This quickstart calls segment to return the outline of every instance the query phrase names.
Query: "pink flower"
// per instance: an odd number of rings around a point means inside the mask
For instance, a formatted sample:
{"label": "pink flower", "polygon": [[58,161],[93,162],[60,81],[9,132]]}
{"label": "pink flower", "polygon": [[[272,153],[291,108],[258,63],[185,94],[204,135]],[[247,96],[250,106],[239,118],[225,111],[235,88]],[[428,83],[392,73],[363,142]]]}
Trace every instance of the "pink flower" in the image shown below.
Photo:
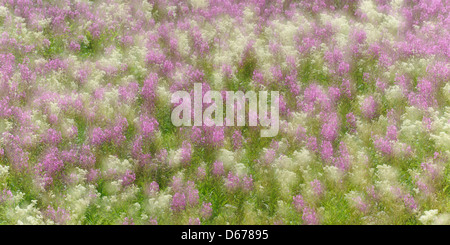
{"label": "pink flower", "polygon": [[206,169],[202,167],[198,167],[197,170],[197,176],[198,180],[204,180],[206,176]]}
{"label": "pink flower", "polygon": [[351,133],[355,133],[356,131],[356,119],[353,113],[351,112],[347,114],[346,117],[347,122],[348,126],[347,126]]}
{"label": "pink flower", "polygon": [[213,167],[212,174],[216,176],[221,176],[225,173],[224,172],[223,162],[217,161],[213,163]]}
{"label": "pink flower", "polygon": [[368,119],[372,119],[375,117],[377,110],[378,105],[374,99],[373,96],[367,96],[369,97],[365,98],[362,104],[361,109],[362,114]]}
{"label": "pink flower", "polygon": [[202,217],[205,219],[207,219],[212,216],[213,208],[212,210],[212,205],[209,201],[209,203],[204,203],[202,204],[202,208],[200,212]]}
{"label": "pink flower", "polygon": [[234,150],[240,149],[242,146],[243,137],[240,131],[238,130],[234,131],[234,132],[232,136],[233,142],[233,146]]}
{"label": "pink flower", "polygon": [[200,219],[198,218],[192,219],[194,218],[189,218],[189,225],[201,225]]}
{"label": "pink flower", "polygon": [[64,225],[69,221],[71,220],[70,215],[70,213],[63,208],[58,207],[56,211],[52,206],[48,206],[46,211],[44,212],[44,216],[48,219],[52,220],[55,224],[60,225]]}
{"label": "pink flower", "polygon": [[251,191],[253,188],[253,180],[252,175],[247,176],[247,175],[243,177],[242,182],[243,187],[242,185],[242,187],[244,191]]}
{"label": "pink flower", "polygon": [[156,86],[158,82],[158,75],[155,73],[150,73],[147,78],[146,81],[145,79],[143,85],[142,90],[142,94],[143,98],[147,100],[147,101],[154,102],[154,100],[156,96],[155,92]]}
{"label": "pink flower", "polygon": [[318,225],[319,223],[319,221],[316,213],[315,210],[309,207],[305,207],[303,210],[303,213],[302,218],[304,222],[304,224],[309,225]]}
{"label": "pink flower", "polygon": [[131,185],[135,180],[136,178],[136,174],[133,172],[129,170],[126,170],[125,174],[122,177],[122,185],[125,186]]}
{"label": "pink flower", "polygon": [[198,204],[199,197],[199,193],[198,189],[195,188],[195,186],[194,182],[188,180],[187,185],[185,192],[187,196],[187,204],[191,206],[194,206]]}
{"label": "pink flower", "polygon": [[174,194],[172,200],[172,210],[178,212],[184,210],[186,206],[186,198],[184,193],[180,193],[178,192]]}
{"label": "pink flower", "polygon": [[386,155],[391,155],[393,150],[392,149],[392,145],[390,141],[384,138],[379,136],[375,136],[374,139],[374,144],[375,148],[383,154]]}
{"label": "pink flower", "polygon": [[141,115],[139,120],[140,122],[140,128],[142,133],[142,137],[147,138],[153,135],[157,128],[158,128],[159,124],[156,119],[152,118],[150,118],[146,115]]}
{"label": "pink flower", "polygon": [[320,181],[316,179],[312,181],[311,180],[310,185],[313,191],[316,196],[321,196],[323,193],[323,188]]}
{"label": "pink flower", "polygon": [[191,144],[187,141],[183,141],[182,145],[181,154],[181,162],[184,166],[188,165],[191,160],[192,148]]}
{"label": "pink flower", "polygon": [[293,203],[292,203],[298,212],[301,212],[305,206],[305,200],[304,202],[303,197],[302,195],[298,195],[293,197]]}
{"label": "pink flower", "polygon": [[134,218],[131,218],[125,217],[123,222],[122,225],[135,225],[133,219]]}
{"label": "pink flower", "polygon": [[240,180],[238,176],[232,172],[230,171],[228,174],[226,184],[227,189],[231,191],[235,191],[239,188],[240,182]]}
{"label": "pink flower", "polygon": [[157,182],[156,181],[152,181],[154,182],[151,182],[148,186],[146,190],[146,193],[151,196],[152,196],[159,192],[159,186]]}
{"label": "pink flower", "polygon": [[327,161],[331,161],[333,154],[333,149],[332,144],[328,141],[324,141],[322,142],[321,151],[321,155],[323,159]]}

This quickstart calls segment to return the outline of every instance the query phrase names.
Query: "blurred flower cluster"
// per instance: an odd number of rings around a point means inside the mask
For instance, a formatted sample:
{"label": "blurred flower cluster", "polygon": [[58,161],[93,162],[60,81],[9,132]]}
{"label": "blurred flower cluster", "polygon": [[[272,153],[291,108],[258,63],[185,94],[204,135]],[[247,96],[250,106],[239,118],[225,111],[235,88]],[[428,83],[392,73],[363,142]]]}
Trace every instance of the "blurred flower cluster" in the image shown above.
{"label": "blurred flower cluster", "polygon": [[[273,1],[257,0],[117,0],[99,1],[77,0],[0,0],[0,224],[312,224],[450,224],[450,0],[277,0]],[[273,138],[260,138],[261,126],[230,127],[226,126],[175,127],[171,121],[171,112],[176,105],[170,102],[172,92],[185,91],[193,95],[194,83],[201,83],[204,91],[280,91],[280,132]]]}

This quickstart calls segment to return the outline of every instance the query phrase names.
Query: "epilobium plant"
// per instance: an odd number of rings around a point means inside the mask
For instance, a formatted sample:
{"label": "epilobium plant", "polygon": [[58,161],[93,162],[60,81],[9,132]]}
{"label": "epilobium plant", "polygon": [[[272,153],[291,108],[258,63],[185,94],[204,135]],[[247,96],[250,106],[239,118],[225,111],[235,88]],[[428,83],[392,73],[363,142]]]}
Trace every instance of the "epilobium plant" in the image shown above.
{"label": "epilobium plant", "polygon": [[[261,131],[261,137],[273,137],[278,134],[279,126],[279,106],[280,100],[278,91],[271,91],[271,101],[270,120],[268,116],[267,99],[268,95],[268,91],[259,91],[259,102],[257,94],[253,91],[249,91],[244,94],[242,91],[232,92],[234,91],[226,91],[226,113],[225,124],[223,117],[224,110],[223,107],[223,98],[221,93],[217,91],[208,91],[202,96],[202,83],[194,83],[193,113],[194,121],[194,125],[191,118],[192,107],[191,98],[188,92],[182,91],[177,91],[171,95],[171,103],[179,103],[180,98],[182,100],[181,104],[177,105],[172,112],[171,117],[172,123],[176,126],[194,126],[201,127],[203,124],[208,127],[215,126],[226,126],[231,127],[235,126],[235,115],[237,115],[236,120],[236,126],[245,126],[245,111],[246,99],[249,99],[248,118],[248,125],[253,127],[257,126],[258,120],[262,126],[270,126],[270,129]],[[207,108],[203,110],[203,103],[210,104]],[[214,98],[214,102],[211,103],[212,98]],[[211,117],[214,113],[214,119]]]}
{"label": "epilobium plant", "polygon": [[373,0],[336,1],[326,0],[283,1],[179,0],[88,1],[72,0],[66,1],[0,1],[0,224],[116,224],[120,225],[177,224],[450,224],[450,67],[449,0],[404,0],[383,1]]}

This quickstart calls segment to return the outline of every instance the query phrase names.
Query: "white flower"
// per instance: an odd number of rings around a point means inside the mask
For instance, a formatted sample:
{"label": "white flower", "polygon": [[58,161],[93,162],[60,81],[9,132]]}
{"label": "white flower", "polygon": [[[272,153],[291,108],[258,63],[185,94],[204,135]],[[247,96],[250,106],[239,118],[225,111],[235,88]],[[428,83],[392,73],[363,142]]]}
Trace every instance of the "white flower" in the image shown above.
{"label": "white flower", "polygon": [[79,184],[69,188],[66,195],[65,199],[65,206],[67,206],[70,213],[71,220],[70,221],[71,224],[81,224],[81,221],[85,218],[85,214],[86,210],[91,203],[100,195],[96,189],[93,185],[84,186],[84,185]]}
{"label": "white flower", "polygon": [[323,168],[323,169],[327,178],[333,182],[337,183],[338,181],[342,179],[344,173],[340,169],[335,166],[329,165],[328,165]]}
{"label": "white flower", "polygon": [[424,213],[419,219],[419,221],[426,225],[432,224],[436,219],[437,213],[438,215],[438,210],[436,209],[432,209],[434,210],[429,210],[424,212]]}
{"label": "white flower", "polygon": [[0,165],[0,181],[4,180],[8,175],[9,173],[9,166]]}
{"label": "white flower", "polygon": [[435,142],[438,147],[444,150],[450,150],[450,135],[444,132],[440,132],[440,133],[436,135],[437,134],[432,134],[431,137]]}
{"label": "white flower", "polygon": [[45,223],[42,216],[41,212],[35,207],[37,203],[37,200],[32,200],[31,203],[24,208],[17,206],[13,209],[11,209],[6,212],[6,217],[12,222],[10,223],[15,223],[19,225],[44,225]]}
{"label": "white flower", "polygon": [[7,16],[8,12],[8,9],[4,6],[0,6],[0,17],[4,17],[3,18]]}
{"label": "white flower", "polygon": [[376,167],[377,171],[376,170],[376,175],[378,179],[375,183],[376,187],[379,188],[382,193],[386,195],[386,197],[392,197],[392,191],[394,190],[391,188],[398,185],[398,175],[397,171],[394,167],[384,164],[383,165],[379,165]]}
{"label": "white flower", "polygon": [[105,190],[106,188],[107,193],[112,194],[117,194],[121,189],[123,180],[116,180],[116,181],[112,181],[108,183],[107,184]]}
{"label": "white flower", "polygon": [[300,165],[300,166],[304,167],[311,163],[312,159],[312,156],[310,152],[305,148],[303,148],[300,152],[296,151],[294,151],[293,156],[294,161]]}
{"label": "white flower", "polygon": [[205,0],[192,0],[188,1],[190,2],[194,9],[203,8],[208,7],[209,3],[209,1]]}
{"label": "white flower", "polygon": [[403,99],[403,94],[399,86],[397,85],[393,85],[395,86],[391,86],[385,91],[385,95],[388,102],[389,103],[392,105],[393,105],[397,103],[402,99]]}
{"label": "white flower", "polygon": [[156,93],[157,97],[163,101],[163,103],[168,104],[170,100],[171,95],[167,88],[164,86],[158,85],[156,89]]}
{"label": "white flower", "polygon": [[442,86],[443,93],[445,96],[448,102],[449,100],[450,102],[450,83],[446,83],[446,84],[443,88]]}
{"label": "white flower", "polygon": [[274,166],[280,169],[284,169],[293,170],[299,168],[297,167],[299,163],[284,155],[279,156],[274,162]]}
{"label": "white flower", "polygon": [[225,149],[221,149],[220,148],[219,153],[217,160],[223,162],[223,165],[226,170],[230,169],[235,163],[236,162],[234,152]]}
{"label": "white flower", "polygon": [[371,23],[378,23],[380,22],[382,17],[383,17],[383,14],[379,13],[375,4],[370,0],[365,0],[360,3],[360,8],[361,12],[365,13],[367,17]]}
{"label": "white flower", "polygon": [[161,193],[156,197],[150,198],[148,201],[147,212],[151,215],[157,215],[161,213],[164,213],[169,209],[172,197],[172,195],[163,193]]}
{"label": "white flower", "polygon": [[376,167],[377,169],[376,175],[380,180],[387,181],[391,183],[395,183],[397,180],[398,175],[396,169],[393,167],[389,165],[383,164],[384,165],[379,165]]}
{"label": "white flower", "polygon": [[86,179],[86,176],[88,172],[89,171],[76,167],[74,171],[69,175],[70,179],[72,180],[74,184],[78,184]]}
{"label": "white flower", "polygon": [[233,166],[234,170],[234,171],[239,177],[243,177],[243,176],[247,175],[248,170],[246,166],[245,165],[241,163],[238,163]]}
{"label": "white flower", "polygon": [[433,224],[436,225],[450,225],[450,214],[446,213],[445,214],[441,214],[437,216]]}
{"label": "white flower", "polygon": [[281,193],[287,196],[288,195],[292,194],[291,192],[291,188],[296,184],[298,179],[296,174],[295,173],[288,170],[282,169],[276,169],[275,171],[275,175],[279,183],[281,188],[280,189]]}
{"label": "white flower", "polygon": [[182,150],[181,148],[177,150],[170,149],[168,155],[169,163],[171,167],[176,167],[180,165],[182,158]]}
{"label": "white flower", "polygon": [[405,108],[405,112],[401,117],[402,120],[409,120],[411,121],[422,120],[422,115],[421,111],[417,108],[413,106],[406,106]]}
{"label": "white flower", "polygon": [[117,195],[118,199],[118,200],[120,203],[124,203],[130,201],[135,198],[140,189],[140,188],[133,184],[126,188],[121,192]]}
{"label": "white flower", "polygon": [[181,54],[182,56],[187,57],[191,52],[191,46],[189,40],[189,34],[185,31],[175,30],[175,36],[177,37],[178,43],[178,50]]}
{"label": "white flower", "polygon": [[401,135],[409,141],[412,141],[417,138],[419,134],[423,131],[423,126],[421,121],[410,121],[409,119],[405,119],[407,120],[404,120],[401,126],[399,131],[400,135]]}
{"label": "white flower", "polygon": [[126,160],[126,159],[122,161],[115,156],[111,155],[105,160],[103,165],[104,171],[115,171],[118,173],[124,173],[128,170],[132,170],[133,166],[133,165],[130,161]]}

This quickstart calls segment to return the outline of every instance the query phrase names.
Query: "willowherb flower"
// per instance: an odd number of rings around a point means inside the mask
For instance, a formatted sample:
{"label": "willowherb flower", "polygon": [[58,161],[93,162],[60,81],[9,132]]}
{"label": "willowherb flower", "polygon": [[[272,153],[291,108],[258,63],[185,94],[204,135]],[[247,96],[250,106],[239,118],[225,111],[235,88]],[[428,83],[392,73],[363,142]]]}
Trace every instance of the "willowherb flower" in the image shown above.
{"label": "willowherb flower", "polygon": [[235,130],[237,131],[234,131],[232,138],[233,138],[233,149],[236,150],[241,148],[242,146],[243,137],[240,131],[239,130]]}
{"label": "willowherb flower", "polygon": [[248,175],[247,177],[247,175],[242,178],[242,187],[244,191],[251,191],[253,188],[253,177],[252,175]]}
{"label": "willowherb flower", "polygon": [[148,186],[146,189],[146,193],[151,196],[155,196],[159,191],[159,186],[157,182],[156,181],[152,181]]}
{"label": "willowherb flower", "polygon": [[424,162],[420,165],[423,171],[434,180],[435,179],[442,174],[437,164],[434,164],[430,162]]}
{"label": "willowherb flower", "polygon": [[95,145],[99,145],[103,144],[106,140],[106,136],[107,137],[104,132],[100,127],[97,127],[93,129],[91,135],[91,143]]}
{"label": "willowherb flower", "polygon": [[192,148],[191,144],[187,141],[183,141],[181,151],[181,163],[184,165],[188,165],[191,160]]}
{"label": "willowherb flower", "polygon": [[85,168],[89,168],[94,166],[96,161],[96,158],[89,145],[85,144],[83,145],[82,145],[80,150],[79,151],[79,162],[81,166]]}
{"label": "willowherb flower", "polygon": [[206,175],[206,169],[203,167],[198,167],[197,169],[197,173],[196,175],[198,179],[199,181],[200,179],[200,181],[205,179]]}
{"label": "willowherb flower", "polygon": [[70,215],[70,213],[63,208],[58,207],[56,211],[52,206],[48,206],[46,211],[44,213],[45,217],[48,219],[52,220],[55,224],[59,225],[63,225],[67,224],[67,222],[71,220]]}
{"label": "willowherb flower", "polygon": [[271,148],[267,149],[264,155],[263,162],[265,165],[269,165],[275,160],[276,156],[276,150]]}
{"label": "willowherb flower", "polygon": [[97,169],[90,169],[86,176],[86,180],[91,183],[95,183],[98,179],[100,176],[100,171]]}
{"label": "willowherb flower", "polygon": [[200,219],[198,218],[189,218],[189,225],[201,225]]}
{"label": "willowherb flower", "polygon": [[409,210],[416,210],[418,208],[416,203],[413,197],[408,193],[402,196],[404,197],[402,198],[405,205]]}
{"label": "willowherb flower", "polygon": [[236,191],[240,186],[240,180],[237,174],[234,174],[231,170],[228,174],[226,181],[226,186],[228,190],[232,191]]}
{"label": "willowherb flower", "polygon": [[339,156],[334,158],[333,159],[334,165],[340,169],[345,171],[350,169],[351,165],[350,159],[350,155],[348,151],[348,149],[345,143],[343,142],[342,141],[339,145]]}
{"label": "willowherb flower", "polygon": [[194,206],[198,204],[199,198],[199,193],[198,189],[195,188],[195,186],[194,182],[190,181],[187,181],[187,185],[185,191],[187,198],[187,204],[191,206]]}
{"label": "willowherb flower", "polygon": [[314,209],[309,207],[304,207],[306,208],[303,208],[302,220],[304,221],[304,224],[309,225],[318,225],[319,223],[319,221],[316,213]]}
{"label": "willowherb flower", "polygon": [[392,143],[388,140],[384,138],[377,135],[377,136],[374,137],[374,142],[373,142],[376,149],[382,153],[383,155],[387,155],[387,156],[391,155],[393,151],[392,147]]}
{"label": "willowherb flower", "polygon": [[337,115],[334,112],[333,114],[327,115],[325,119],[325,122],[323,123],[321,133],[323,138],[328,141],[333,142],[337,137],[339,128]]}
{"label": "willowherb flower", "polygon": [[356,119],[353,113],[351,112],[347,114],[346,117],[347,126],[351,133],[355,133],[356,131]]}
{"label": "willowherb flower", "polygon": [[172,198],[172,210],[176,212],[178,212],[184,210],[186,206],[186,197],[184,193],[180,193],[178,192],[174,194]]}
{"label": "willowherb flower", "polygon": [[125,217],[123,222],[122,225],[135,225],[133,219],[134,218]]}
{"label": "willowherb flower", "polygon": [[41,162],[38,163],[35,168],[37,174],[40,178],[41,183],[42,187],[46,188],[53,183],[54,178],[58,172],[62,171],[64,167],[64,162],[60,159],[60,155],[57,148],[55,147],[51,147],[53,148],[48,149]]}
{"label": "willowherb flower", "polygon": [[150,218],[149,220],[149,224],[152,225],[158,225],[158,223],[156,218]]}
{"label": "willowherb flower", "polygon": [[341,85],[341,89],[344,95],[348,98],[352,98],[352,89],[350,80],[346,79],[343,79]]}
{"label": "willowherb flower", "polygon": [[143,137],[147,138],[152,136],[157,128],[159,124],[156,119],[152,118],[149,118],[149,117],[145,115],[141,115],[140,120],[139,118],[141,132]]}
{"label": "willowherb flower", "polygon": [[386,139],[392,141],[396,141],[397,139],[397,135],[398,135],[397,131],[397,127],[394,125],[389,125],[387,128],[386,135]]}
{"label": "willowherb flower", "polygon": [[219,161],[215,161],[213,164],[212,174],[215,176],[220,176],[224,175],[225,171],[224,170],[223,162]]}
{"label": "willowherb flower", "polygon": [[314,180],[310,182],[310,185],[313,192],[316,196],[320,197],[323,193],[323,189],[322,185],[320,181],[316,179],[314,179]]}
{"label": "willowherb flower", "polygon": [[12,192],[11,191],[7,189],[3,189],[3,190],[0,194],[0,204],[9,200],[12,200],[13,196]]}
{"label": "willowherb flower", "polygon": [[362,101],[361,110],[362,114],[369,120],[374,118],[376,114],[378,105],[373,96],[367,96],[369,97],[365,98],[363,102]]}
{"label": "willowherb flower", "polygon": [[[406,222],[416,219],[424,224],[446,224],[450,221],[446,198],[447,165],[450,140],[449,124],[450,84],[448,20],[448,1],[390,1],[386,0],[342,1],[320,0],[290,1],[233,1],[213,0],[115,1],[95,4],[76,0],[64,5],[51,1],[10,1],[0,4],[0,188],[1,222],[7,224],[83,224],[87,215],[110,218],[120,223],[132,224],[136,214],[142,214],[137,223],[183,223],[200,224],[201,219],[213,224],[237,219],[250,223],[293,223],[287,198],[300,189],[308,196],[293,195],[292,206],[305,224],[331,223],[336,215],[345,213],[347,222],[379,223]],[[171,94],[184,91],[198,102],[210,90],[219,90],[224,100],[227,91],[279,91],[280,131],[273,139],[252,138],[259,127],[243,127],[213,126],[173,127],[170,112],[185,101],[171,102]],[[278,203],[276,216],[266,216],[251,199],[270,195],[270,203]],[[330,206],[320,202],[326,191],[338,196],[345,195],[349,205]],[[222,195],[211,195],[211,187],[225,188],[231,198],[225,207],[214,211],[218,219],[211,220],[212,208],[223,204]],[[233,217],[233,210],[238,203],[244,204],[244,217]],[[201,96],[194,96],[194,82],[203,84]],[[249,112],[249,120],[258,119],[259,113]],[[235,105],[234,109],[249,110],[246,105]],[[21,205],[31,197],[35,198],[29,206]],[[202,103],[202,111],[212,103]]]}
{"label": "willowherb flower", "polygon": [[322,143],[321,150],[321,154],[322,158],[326,161],[331,161],[333,154],[333,149],[332,144],[328,141],[323,141]]}
{"label": "willowherb flower", "polygon": [[122,177],[122,185],[124,186],[128,186],[134,182],[136,178],[136,174],[132,171],[128,170],[127,169]]}
{"label": "willowherb flower", "polygon": [[148,75],[148,77],[144,82],[142,89],[142,94],[143,98],[150,102],[154,102],[155,96],[156,96],[155,91],[158,81],[158,76],[156,73],[152,73]]}
{"label": "willowherb flower", "polygon": [[302,211],[305,206],[305,202],[302,195],[296,195],[298,196],[293,196],[293,204],[297,211],[300,212]]}
{"label": "willowherb flower", "polygon": [[358,196],[354,198],[353,199],[353,200],[356,206],[361,212],[366,213],[368,210],[368,206],[363,200],[361,197],[362,196]]}
{"label": "willowherb flower", "polygon": [[157,161],[162,164],[167,164],[168,162],[167,160],[168,154],[167,150],[164,148],[162,149],[161,149],[159,153],[156,156]]}
{"label": "willowherb flower", "polygon": [[210,203],[203,203],[202,206],[200,213],[203,218],[206,219],[210,218],[212,215],[213,210],[212,207],[212,203],[208,202]]}
{"label": "willowherb flower", "polygon": [[311,135],[308,139],[307,144],[308,149],[313,152],[316,152],[318,150],[317,139],[316,137],[312,136]]}
{"label": "willowherb flower", "polygon": [[80,50],[80,44],[78,42],[72,41],[69,43],[69,47],[71,50],[76,52]]}
{"label": "willowherb flower", "polygon": [[184,189],[184,184],[181,178],[182,177],[173,176],[171,186],[173,191],[176,192],[182,192]]}
{"label": "willowherb flower", "polygon": [[49,130],[48,128],[46,135],[44,137],[44,142],[48,143],[49,144],[56,145],[61,142],[62,138],[61,133],[51,128]]}
{"label": "willowherb flower", "polygon": [[285,224],[283,220],[278,220],[274,221],[273,225],[284,225]]}

